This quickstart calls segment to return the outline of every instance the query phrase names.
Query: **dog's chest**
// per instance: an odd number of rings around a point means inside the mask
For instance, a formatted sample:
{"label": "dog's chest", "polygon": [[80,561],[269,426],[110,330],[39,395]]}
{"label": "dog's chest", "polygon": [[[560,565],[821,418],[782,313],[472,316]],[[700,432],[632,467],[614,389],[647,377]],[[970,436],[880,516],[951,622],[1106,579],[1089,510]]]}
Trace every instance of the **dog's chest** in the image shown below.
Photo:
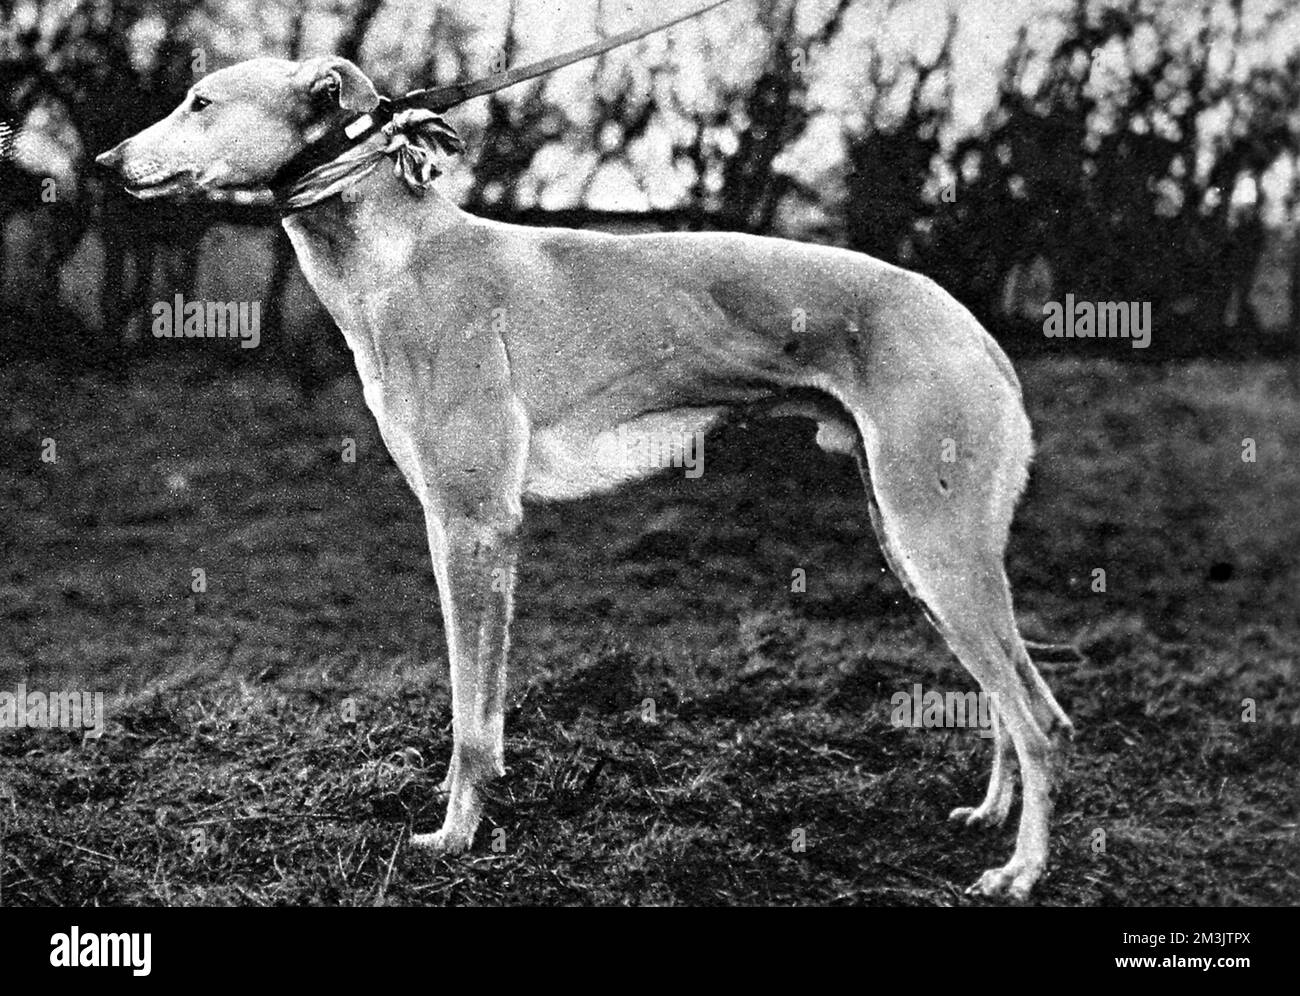
{"label": "dog's chest", "polygon": [[318,294],[338,325],[352,352],[367,406],[373,415],[387,449],[413,490],[423,498],[424,476],[419,464],[419,448],[411,433],[419,428],[421,394],[420,371],[411,365],[411,350],[395,350],[385,341],[384,312],[389,295],[386,291],[365,290],[351,293],[348,286],[326,280],[311,280]]}

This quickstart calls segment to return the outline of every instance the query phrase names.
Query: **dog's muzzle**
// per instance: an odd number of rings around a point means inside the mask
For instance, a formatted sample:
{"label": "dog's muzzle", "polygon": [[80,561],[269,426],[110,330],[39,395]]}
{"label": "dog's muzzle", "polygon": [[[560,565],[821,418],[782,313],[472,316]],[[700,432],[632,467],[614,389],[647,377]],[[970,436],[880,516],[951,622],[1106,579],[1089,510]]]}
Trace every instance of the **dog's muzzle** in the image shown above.
{"label": "dog's muzzle", "polygon": [[95,157],[95,163],[110,174],[122,184],[127,193],[142,200],[188,190],[193,186],[193,174],[191,170],[169,168],[154,157],[134,155],[128,159],[126,152],[130,139]]}
{"label": "dog's muzzle", "polygon": [[120,169],[123,158],[123,148],[126,142],[123,142],[96,157],[94,161],[100,168],[120,174]]}

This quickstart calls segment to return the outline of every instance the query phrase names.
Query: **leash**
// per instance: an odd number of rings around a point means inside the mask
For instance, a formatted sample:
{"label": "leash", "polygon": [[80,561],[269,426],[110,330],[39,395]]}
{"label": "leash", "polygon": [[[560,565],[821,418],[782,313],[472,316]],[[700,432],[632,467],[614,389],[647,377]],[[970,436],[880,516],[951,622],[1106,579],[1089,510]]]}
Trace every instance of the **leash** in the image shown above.
{"label": "leash", "polygon": [[417,107],[440,113],[476,97],[486,95],[621,47],[705,14],[732,0],[717,0],[693,11],[648,28],[634,28],[563,54],[547,58],[523,67],[470,83],[413,91],[393,102],[400,109]]}
{"label": "leash", "polygon": [[[455,154],[464,151],[464,142],[441,113],[479,96],[487,95],[611,51],[705,14],[732,0],[716,0],[702,7],[648,28],[634,28],[579,48],[473,82],[412,91],[396,99],[381,96],[375,109],[357,116],[292,157],[271,179],[270,186],[282,211],[289,214],[336,195],[371,172],[386,156],[394,157],[394,174],[404,180],[414,196],[422,196],[439,174],[436,164],[439,153]],[[378,133],[388,139],[383,147],[361,148]]]}

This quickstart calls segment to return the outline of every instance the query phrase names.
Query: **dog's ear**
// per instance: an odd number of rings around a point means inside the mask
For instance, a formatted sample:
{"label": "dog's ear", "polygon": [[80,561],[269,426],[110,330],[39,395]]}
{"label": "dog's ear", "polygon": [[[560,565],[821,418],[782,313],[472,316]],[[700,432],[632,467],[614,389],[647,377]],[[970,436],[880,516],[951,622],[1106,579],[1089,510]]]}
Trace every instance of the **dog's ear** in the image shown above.
{"label": "dog's ear", "polygon": [[302,71],[313,99],[332,98],[342,110],[361,113],[372,111],[379,104],[379,95],[369,78],[351,61],[336,56],[310,60],[303,64]]}

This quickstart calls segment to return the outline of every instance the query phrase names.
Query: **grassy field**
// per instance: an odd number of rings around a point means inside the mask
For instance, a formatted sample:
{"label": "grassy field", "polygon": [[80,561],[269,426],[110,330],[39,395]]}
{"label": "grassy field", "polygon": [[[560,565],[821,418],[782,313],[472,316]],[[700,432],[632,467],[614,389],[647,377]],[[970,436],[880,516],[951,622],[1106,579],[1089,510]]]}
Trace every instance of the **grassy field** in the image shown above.
{"label": "grassy field", "polygon": [[[351,378],[307,402],[279,380],[189,383],[173,369],[144,370],[126,386],[88,380],[71,385],[27,367],[0,376],[0,690],[102,689],[108,696],[108,730],[96,741],[65,731],[0,730],[0,904],[968,904],[961,889],[1010,854],[1015,826],[976,832],[946,823],[947,811],[981,796],[991,750],[975,731],[892,727],[890,697],[913,687],[962,691],[973,687],[881,562],[853,466],[816,450],[809,425],[732,430],[708,440],[703,478],[668,473],[616,496],[529,511],[512,662],[507,767],[471,856],[437,861],[401,847],[408,833],[435,829],[450,740],[445,648],[418,506],[385,453]],[[1080,642],[1087,662],[1042,666],[1079,730],[1057,809],[1052,865],[1036,897],[1045,904],[1300,903],[1298,648],[1300,644],[1300,409],[1281,368],[1264,363],[1147,365],[1037,360],[1020,365],[1040,447],[1008,562],[1027,636]],[[340,459],[343,437],[357,440],[356,462]],[[793,569],[806,570],[807,592],[790,591]],[[41,463],[42,440],[55,440],[57,462]],[[204,569],[207,592],[191,592],[192,569]],[[1092,591],[1094,569],[1106,570],[1106,592]],[[1255,462],[1242,461],[1244,438],[1255,440]]]}

